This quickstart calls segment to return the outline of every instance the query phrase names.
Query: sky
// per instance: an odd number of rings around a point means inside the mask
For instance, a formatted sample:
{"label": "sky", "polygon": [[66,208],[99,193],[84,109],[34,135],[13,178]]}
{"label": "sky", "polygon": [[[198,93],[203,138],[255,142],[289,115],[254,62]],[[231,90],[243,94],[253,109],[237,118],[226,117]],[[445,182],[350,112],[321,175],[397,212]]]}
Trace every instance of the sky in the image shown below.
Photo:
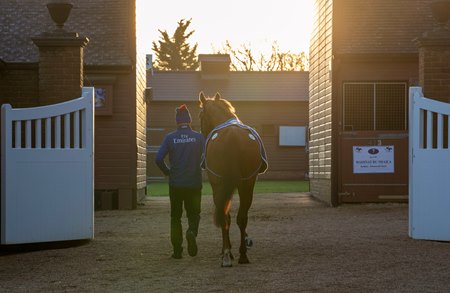
{"label": "sky", "polygon": [[137,21],[139,42],[146,54],[153,53],[151,47],[152,41],[158,41],[160,36],[158,30],[167,31],[171,37],[176,28],[178,21],[182,19],[193,19],[187,31],[195,30],[195,33],[187,40],[191,44],[198,43],[197,54],[208,54],[213,53],[213,48],[220,49],[227,39],[235,49],[242,44],[249,45],[254,53],[270,53],[272,42],[276,40],[282,51],[290,51],[294,53],[304,52],[308,53],[310,36],[312,29],[314,4],[314,0],[278,0],[274,1],[246,0],[211,1],[201,0],[169,0],[165,1],[137,0]]}

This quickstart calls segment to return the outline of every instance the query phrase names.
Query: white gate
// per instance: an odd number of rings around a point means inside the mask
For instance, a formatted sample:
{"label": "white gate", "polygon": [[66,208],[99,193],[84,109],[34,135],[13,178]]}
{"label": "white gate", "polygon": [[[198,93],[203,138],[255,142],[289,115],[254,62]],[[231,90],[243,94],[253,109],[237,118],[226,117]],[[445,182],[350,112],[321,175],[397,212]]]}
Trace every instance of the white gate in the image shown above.
{"label": "white gate", "polygon": [[58,104],[34,108],[14,109],[8,104],[2,106],[1,169],[2,167],[1,186],[1,244],[13,244],[88,239],[92,239],[94,234],[93,177],[93,109],[94,88],[83,88],[83,94],[80,98]]}
{"label": "white gate", "polygon": [[409,146],[410,159],[409,178],[409,234],[411,238],[420,239],[450,241],[450,149],[449,145],[450,129],[450,104],[424,98],[420,87],[410,87]]}

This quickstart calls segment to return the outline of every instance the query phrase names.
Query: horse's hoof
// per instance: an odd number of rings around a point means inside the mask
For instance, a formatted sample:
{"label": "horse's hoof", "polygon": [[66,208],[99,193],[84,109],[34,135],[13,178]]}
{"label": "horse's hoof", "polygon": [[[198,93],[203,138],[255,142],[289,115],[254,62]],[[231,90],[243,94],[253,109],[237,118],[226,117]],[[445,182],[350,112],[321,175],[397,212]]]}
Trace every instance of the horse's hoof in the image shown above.
{"label": "horse's hoof", "polygon": [[225,263],[223,262],[221,266],[222,267],[232,267],[232,263]]}
{"label": "horse's hoof", "polygon": [[251,248],[253,245],[253,240],[249,237],[245,237],[245,241],[247,248]]}
{"label": "horse's hoof", "polygon": [[221,267],[232,267],[232,263],[230,259],[226,260],[224,259],[223,258]]}
{"label": "horse's hoof", "polygon": [[232,262],[231,253],[225,253],[222,258],[222,267],[232,267]]}
{"label": "horse's hoof", "polygon": [[246,257],[248,256],[241,256],[239,259],[238,263],[241,264],[248,264],[250,263],[248,258]]}

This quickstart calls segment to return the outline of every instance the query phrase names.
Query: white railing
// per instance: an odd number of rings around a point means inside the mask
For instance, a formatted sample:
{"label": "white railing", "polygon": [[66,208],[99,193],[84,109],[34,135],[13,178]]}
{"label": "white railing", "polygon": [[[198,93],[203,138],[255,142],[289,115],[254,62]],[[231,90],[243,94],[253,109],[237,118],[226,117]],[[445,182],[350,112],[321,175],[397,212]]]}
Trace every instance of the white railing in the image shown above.
{"label": "white railing", "polygon": [[441,102],[423,97],[421,87],[410,87],[409,131],[409,234],[411,238],[433,240],[450,241],[450,149],[449,145],[450,133],[450,104]]}
{"label": "white railing", "polygon": [[93,177],[93,133],[94,127],[93,110],[94,88],[83,88],[82,97],[58,104],[34,108],[14,109],[8,104],[2,106],[2,117],[1,164],[2,171],[1,182],[1,244],[11,244],[86,239],[92,239],[94,234]]}

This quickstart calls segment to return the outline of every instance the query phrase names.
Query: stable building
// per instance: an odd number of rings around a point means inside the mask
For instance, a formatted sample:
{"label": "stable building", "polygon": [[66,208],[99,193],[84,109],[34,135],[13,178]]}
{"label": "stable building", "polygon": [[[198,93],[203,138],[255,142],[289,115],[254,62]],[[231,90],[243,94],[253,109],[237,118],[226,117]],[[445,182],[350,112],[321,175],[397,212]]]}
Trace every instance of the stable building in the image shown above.
{"label": "stable building", "polygon": [[97,209],[131,209],[136,207],[137,202],[145,196],[146,184],[146,112],[145,91],[146,85],[145,54],[138,54],[136,42],[136,1],[108,0],[89,1],[85,0],[61,1],[51,1],[49,8],[53,21],[44,1],[32,0],[25,3],[14,1],[0,1],[0,27],[0,100],[1,104],[9,103],[14,107],[31,107],[57,103],[79,97],[83,86],[96,87],[95,126],[95,201]]}
{"label": "stable building", "polygon": [[266,149],[269,163],[269,170],[259,179],[302,180],[307,179],[308,163],[308,148],[306,139],[308,126],[308,72],[248,72],[230,71],[230,56],[226,54],[199,54],[200,71],[147,71],[147,82],[150,89],[147,111],[147,135],[148,139],[147,154],[147,175],[150,180],[161,180],[165,178],[153,162],[156,153],[165,135],[176,128],[174,108],[182,104],[187,104],[193,119],[192,126],[194,130],[200,131],[199,110],[198,96],[201,90],[208,96],[213,96],[218,92],[226,99],[230,101],[236,109],[237,115],[242,122],[256,129],[262,138]]}
{"label": "stable building", "polygon": [[[331,205],[350,202],[371,202],[408,201],[408,90],[410,86],[420,85],[424,88],[426,97],[444,98],[446,92],[450,96],[448,84],[448,42],[439,37],[434,37],[432,32],[439,26],[433,18],[430,3],[440,1],[378,0],[316,0],[315,26],[310,47],[310,105],[309,109],[310,147],[309,162],[311,195]],[[377,163],[373,164],[370,152],[377,158]]]}

